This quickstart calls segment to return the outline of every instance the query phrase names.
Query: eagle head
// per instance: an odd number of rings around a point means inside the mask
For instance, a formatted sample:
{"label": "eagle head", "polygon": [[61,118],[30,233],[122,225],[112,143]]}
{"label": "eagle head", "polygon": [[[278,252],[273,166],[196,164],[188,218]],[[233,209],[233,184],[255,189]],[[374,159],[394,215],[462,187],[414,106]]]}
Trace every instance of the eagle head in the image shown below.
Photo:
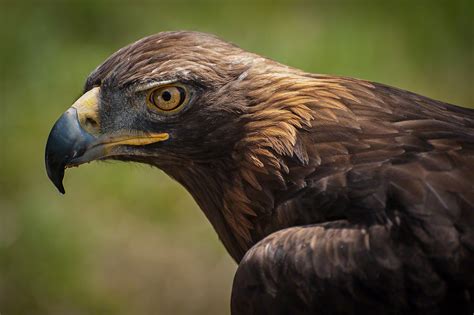
{"label": "eagle head", "polygon": [[60,191],[65,192],[61,182],[64,168],[95,160],[114,159],[143,162],[166,169],[179,166],[183,168],[194,163],[208,163],[230,154],[241,133],[242,124],[238,122],[244,114],[249,103],[245,89],[240,83],[245,76],[245,72],[253,66],[256,58],[233,45],[206,34],[190,32],[168,32],[147,37],[119,50],[93,71],[86,81],[84,93],[58,121],[51,132],[46,151],[46,163],[48,174]]}
{"label": "eagle head", "polygon": [[[307,159],[305,153],[297,150],[297,130],[309,124],[310,116],[308,107],[302,102],[295,106],[295,96],[305,92],[301,88],[288,83],[287,79],[299,71],[245,51],[234,45],[207,34],[192,32],[164,32],[144,38],[117,51],[91,73],[86,82],[83,95],[60,117],[52,129],[47,142],[45,157],[48,176],[61,192],[65,192],[62,182],[65,169],[95,160],[109,159],[139,162],[157,166],[182,184],[194,197],[218,231],[228,229],[228,223],[244,239],[251,241],[247,216],[253,217],[256,211],[250,204],[251,195],[235,190],[247,183],[252,190],[260,192],[287,185],[283,176],[288,167],[281,156],[296,154],[301,161]],[[230,209],[237,201],[226,201],[226,197],[240,200],[239,213]],[[276,186],[267,185],[263,182],[276,182]]]}

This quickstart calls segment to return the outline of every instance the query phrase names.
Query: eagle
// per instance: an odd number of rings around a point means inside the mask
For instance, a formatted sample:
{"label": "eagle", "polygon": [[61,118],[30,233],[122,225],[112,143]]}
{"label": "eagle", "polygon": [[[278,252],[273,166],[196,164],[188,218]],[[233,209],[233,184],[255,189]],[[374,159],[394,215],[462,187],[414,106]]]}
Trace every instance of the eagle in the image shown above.
{"label": "eagle", "polygon": [[144,163],[157,167],[185,187],[205,214],[228,252],[238,264],[233,284],[230,309],[232,314],[469,314],[474,310],[474,110],[460,107],[386,85],[353,78],[308,73],[247,51],[209,34],[185,31],[160,32],[143,38],[117,51],[91,73],[86,81],[83,94],[57,121],[50,132],[45,151],[45,163],[48,176],[62,194],[65,169],[96,160],[114,160]]}

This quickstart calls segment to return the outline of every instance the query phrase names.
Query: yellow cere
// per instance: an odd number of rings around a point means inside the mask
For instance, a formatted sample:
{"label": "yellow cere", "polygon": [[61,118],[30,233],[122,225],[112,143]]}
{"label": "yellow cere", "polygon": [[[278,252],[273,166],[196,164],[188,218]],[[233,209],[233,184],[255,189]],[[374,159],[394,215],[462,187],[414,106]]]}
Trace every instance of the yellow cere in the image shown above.
{"label": "yellow cere", "polygon": [[[97,134],[98,130],[99,120],[98,109],[99,105],[99,101],[100,87],[95,87],[82,95],[72,106],[72,107],[76,109],[80,125],[91,134]],[[93,124],[90,123],[93,122]]]}

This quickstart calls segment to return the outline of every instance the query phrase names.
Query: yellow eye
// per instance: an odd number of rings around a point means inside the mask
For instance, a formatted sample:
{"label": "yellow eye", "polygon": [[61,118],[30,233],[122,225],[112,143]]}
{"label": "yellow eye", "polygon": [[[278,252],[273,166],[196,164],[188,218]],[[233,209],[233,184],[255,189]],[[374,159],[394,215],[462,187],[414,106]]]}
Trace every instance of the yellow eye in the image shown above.
{"label": "yellow eye", "polygon": [[157,108],[162,111],[171,112],[176,110],[185,103],[188,99],[187,92],[185,88],[181,86],[170,85],[161,87],[155,89],[150,92],[148,98],[148,102],[153,106]]}

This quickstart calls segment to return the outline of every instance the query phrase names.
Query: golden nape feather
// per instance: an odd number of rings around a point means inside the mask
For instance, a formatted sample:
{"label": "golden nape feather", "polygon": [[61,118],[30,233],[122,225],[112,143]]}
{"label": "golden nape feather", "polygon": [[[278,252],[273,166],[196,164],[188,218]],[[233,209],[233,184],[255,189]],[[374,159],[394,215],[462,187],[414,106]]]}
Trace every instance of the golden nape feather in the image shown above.
{"label": "golden nape feather", "polygon": [[86,82],[84,96],[60,118],[51,131],[46,150],[47,174],[63,193],[62,180],[65,168],[96,160],[111,159],[144,163],[160,168],[186,188],[206,215],[229,253],[239,264],[232,292],[232,314],[417,314],[472,313],[474,307],[474,111],[381,84],[349,78],[310,74],[248,52],[208,34],[189,32],[165,32],[144,38],[119,50],[91,73]]}

